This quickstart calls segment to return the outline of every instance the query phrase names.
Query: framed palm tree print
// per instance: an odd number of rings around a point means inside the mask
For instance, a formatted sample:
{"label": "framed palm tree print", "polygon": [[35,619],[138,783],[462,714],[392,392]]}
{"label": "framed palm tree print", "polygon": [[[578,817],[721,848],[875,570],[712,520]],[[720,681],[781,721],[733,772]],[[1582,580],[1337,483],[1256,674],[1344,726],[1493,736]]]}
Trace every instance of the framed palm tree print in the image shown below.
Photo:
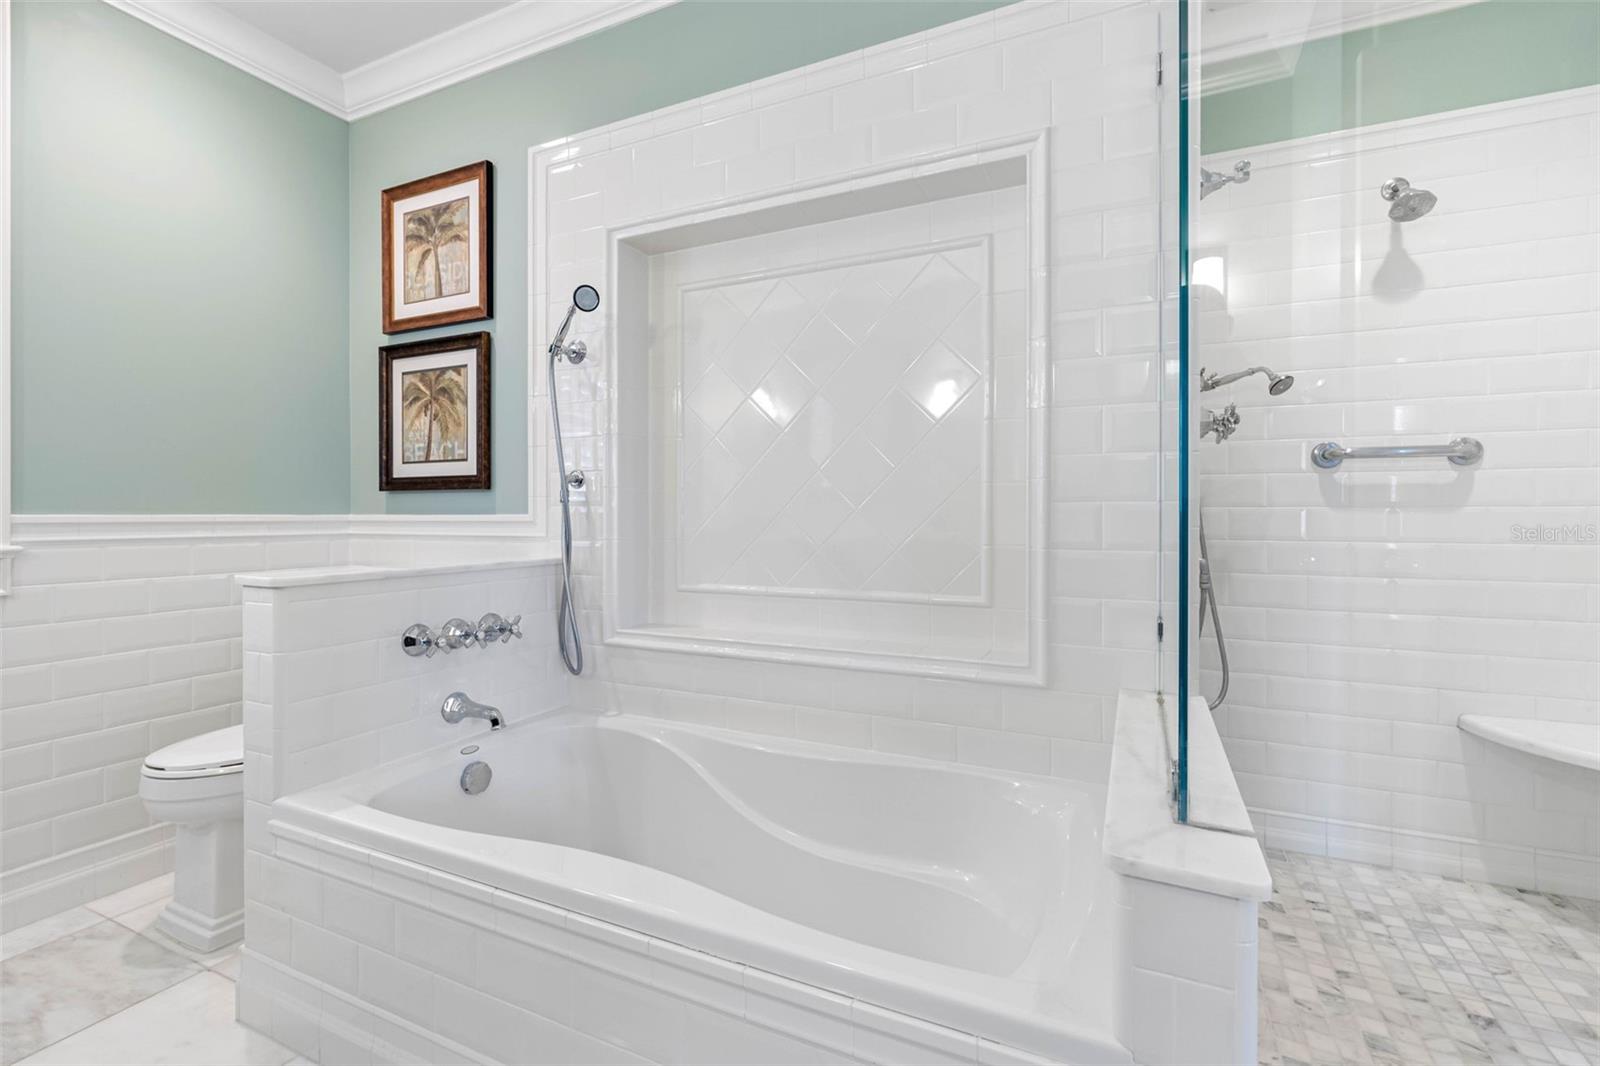
{"label": "framed palm tree print", "polygon": [[381,347],[379,361],[379,434],[380,491],[490,488],[490,442],[489,333],[478,332]]}
{"label": "framed palm tree print", "polygon": [[382,297],[383,333],[394,333],[488,318],[491,313],[491,163],[483,161],[382,190]]}

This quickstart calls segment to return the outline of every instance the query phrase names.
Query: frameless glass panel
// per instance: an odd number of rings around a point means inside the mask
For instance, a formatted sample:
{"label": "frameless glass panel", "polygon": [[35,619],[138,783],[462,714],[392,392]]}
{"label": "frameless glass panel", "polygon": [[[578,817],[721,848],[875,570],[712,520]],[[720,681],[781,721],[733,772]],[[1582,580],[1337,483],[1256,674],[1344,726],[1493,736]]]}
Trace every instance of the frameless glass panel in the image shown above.
{"label": "frameless glass panel", "polygon": [[1482,719],[1600,729],[1600,545],[1595,542],[1600,486],[1600,269],[1600,140],[1600,5],[1531,0],[1427,5],[1251,0],[1188,1],[1185,184],[1182,313],[1188,328],[1179,362],[1191,403],[1184,426],[1195,549],[1186,563],[1185,660],[1196,668],[1182,678],[1209,703],[1246,801],[1269,843],[1542,888],[1555,881],[1596,882],[1597,821],[1594,784],[1575,783],[1565,805],[1541,764],[1514,760],[1478,734]]}

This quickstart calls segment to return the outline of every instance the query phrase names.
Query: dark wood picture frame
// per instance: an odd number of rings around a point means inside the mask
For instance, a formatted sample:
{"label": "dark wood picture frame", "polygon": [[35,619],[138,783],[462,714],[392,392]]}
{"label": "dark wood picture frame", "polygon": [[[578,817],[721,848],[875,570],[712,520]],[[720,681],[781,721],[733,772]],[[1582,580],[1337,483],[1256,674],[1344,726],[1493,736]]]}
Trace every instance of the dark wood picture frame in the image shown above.
{"label": "dark wood picture frame", "polygon": [[[486,490],[491,487],[490,404],[490,333],[482,331],[384,346],[379,348],[379,491],[468,490]],[[473,349],[474,353],[469,363],[476,378],[476,429],[474,441],[478,469],[472,474],[432,477],[398,477],[394,475],[392,461],[392,421],[397,415],[391,404],[391,387],[395,361],[420,356]]]}
{"label": "dark wood picture frame", "polygon": [[[381,193],[381,308],[384,334],[394,334],[445,325],[486,319],[492,316],[492,197],[493,165],[485,160],[385,189]],[[476,256],[480,284],[477,302],[471,306],[400,318],[395,315],[398,294],[394,290],[394,258],[396,253],[393,217],[395,203],[436,190],[475,181],[480,185],[477,223],[480,238]],[[403,243],[397,254],[404,255]]]}

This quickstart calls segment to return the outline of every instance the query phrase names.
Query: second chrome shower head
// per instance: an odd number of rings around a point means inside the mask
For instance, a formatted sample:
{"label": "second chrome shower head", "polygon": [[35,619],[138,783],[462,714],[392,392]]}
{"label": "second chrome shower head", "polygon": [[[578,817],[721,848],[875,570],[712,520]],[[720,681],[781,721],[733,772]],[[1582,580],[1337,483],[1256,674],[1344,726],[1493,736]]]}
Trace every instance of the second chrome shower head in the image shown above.
{"label": "second chrome shower head", "polygon": [[1390,220],[1401,223],[1418,219],[1429,213],[1437,203],[1437,196],[1430,191],[1414,187],[1406,178],[1396,177],[1385,182],[1380,189],[1380,196],[1391,204],[1387,214]]}

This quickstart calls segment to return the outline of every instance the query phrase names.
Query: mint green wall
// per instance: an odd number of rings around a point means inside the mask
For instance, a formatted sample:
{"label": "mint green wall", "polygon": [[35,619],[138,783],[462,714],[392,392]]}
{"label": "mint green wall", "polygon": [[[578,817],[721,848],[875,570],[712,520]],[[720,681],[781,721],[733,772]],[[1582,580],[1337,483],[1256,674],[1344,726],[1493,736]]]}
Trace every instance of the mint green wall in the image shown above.
{"label": "mint green wall", "polygon": [[[354,512],[519,512],[527,507],[527,164],[528,147],[987,10],[998,3],[937,0],[695,2],[691,0],[356,122],[351,129],[349,190],[350,244],[349,336],[350,476]],[[376,352],[386,340],[379,326],[379,196],[382,188],[486,157],[496,165],[494,317],[490,322],[398,335],[399,341],[485,327],[493,333],[493,489],[487,492],[379,493],[376,488]]]}
{"label": "mint green wall", "polygon": [[13,269],[14,507],[18,513],[345,512],[349,504],[347,124],[96,0],[14,3]]}
{"label": "mint green wall", "polygon": [[[1304,43],[1289,77],[1205,96],[1201,108],[1202,152],[1210,153],[1492,103],[1600,83],[1600,3],[1595,0],[1489,0],[1481,3]],[[1223,73],[1235,62],[1203,66],[1202,78]]]}

